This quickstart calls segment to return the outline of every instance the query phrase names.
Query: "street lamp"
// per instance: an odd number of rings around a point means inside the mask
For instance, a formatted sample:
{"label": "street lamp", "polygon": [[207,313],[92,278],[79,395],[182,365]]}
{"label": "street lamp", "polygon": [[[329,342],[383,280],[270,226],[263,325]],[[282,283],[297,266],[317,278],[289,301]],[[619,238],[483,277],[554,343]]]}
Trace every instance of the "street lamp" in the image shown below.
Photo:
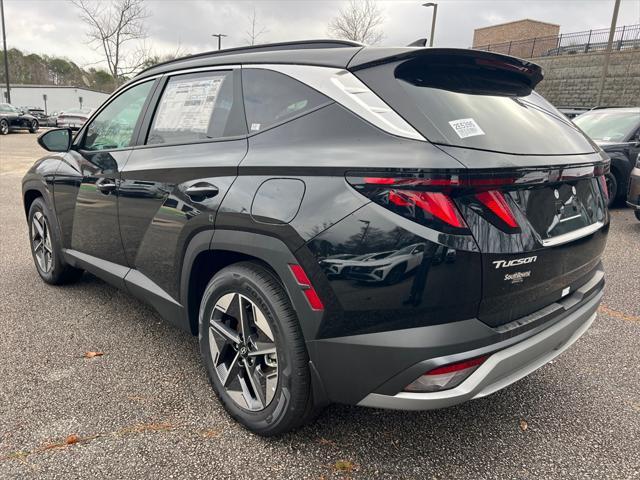
{"label": "street lamp", "polygon": [[222,49],[221,48],[221,38],[228,36],[225,34],[212,34],[213,37],[217,37],[218,39],[218,50]]}
{"label": "street lamp", "polygon": [[421,6],[428,7],[433,7],[433,12],[431,29],[429,41],[429,46],[432,47],[433,45],[436,20],[437,12],[437,4],[433,2],[429,2],[424,4]]}

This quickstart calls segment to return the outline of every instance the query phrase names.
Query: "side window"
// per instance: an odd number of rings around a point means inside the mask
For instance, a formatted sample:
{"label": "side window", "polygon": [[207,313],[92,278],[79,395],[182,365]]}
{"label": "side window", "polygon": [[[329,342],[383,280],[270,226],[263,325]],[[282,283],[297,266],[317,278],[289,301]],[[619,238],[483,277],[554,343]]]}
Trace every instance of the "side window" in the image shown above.
{"label": "side window", "polygon": [[243,93],[248,127],[250,133],[255,133],[275,124],[280,123],[331,101],[325,96],[302,83],[288,76],[278,72],[261,69],[243,69],[242,74]]}
{"label": "side window", "polygon": [[151,80],[128,89],[107,105],[89,125],[82,145],[83,149],[91,151],[121,148],[127,147],[131,145],[134,130],[147,97],[155,81]]}
{"label": "side window", "polygon": [[157,108],[147,140],[147,144],[183,143],[233,136],[238,134],[235,124],[231,119],[234,99],[233,71],[216,71],[182,75],[171,77],[167,83]]}

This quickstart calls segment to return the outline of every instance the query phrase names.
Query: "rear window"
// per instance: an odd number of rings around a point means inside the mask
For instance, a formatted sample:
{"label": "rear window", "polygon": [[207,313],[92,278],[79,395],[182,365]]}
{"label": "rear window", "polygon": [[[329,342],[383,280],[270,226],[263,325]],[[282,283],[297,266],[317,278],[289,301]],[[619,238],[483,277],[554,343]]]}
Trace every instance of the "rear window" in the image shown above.
{"label": "rear window", "polygon": [[565,117],[531,88],[525,77],[517,72],[502,68],[494,68],[489,61],[482,64],[471,57],[458,57],[434,61],[428,58],[420,57],[407,61],[364,70],[357,75],[432,143],[518,154],[573,154],[594,152],[594,148],[581,132]]}

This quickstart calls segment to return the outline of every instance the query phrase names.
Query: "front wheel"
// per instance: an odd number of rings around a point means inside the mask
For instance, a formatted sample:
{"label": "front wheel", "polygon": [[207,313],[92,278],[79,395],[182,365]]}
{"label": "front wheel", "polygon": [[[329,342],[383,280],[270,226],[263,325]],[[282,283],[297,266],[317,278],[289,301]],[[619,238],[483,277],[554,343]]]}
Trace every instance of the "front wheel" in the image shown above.
{"label": "front wheel", "polygon": [[0,119],[0,135],[7,135],[9,132],[9,125],[7,120],[5,119]]}
{"label": "front wheel", "polygon": [[296,428],[310,419],[314,411],[308,356],[296,314],[285,291],[277,277],[268,269],[256,263],[242,262],[223,269],[214,276],[204,292],[199,315],[199,339],[201,354],[212,386],[229,414],[236,420],[250,430],[264,436],[278,435]]}
{"label": "front wheel", "polygon": [[30,206],[28,218],[30,245],[36,268],[41,278],[47,283],[55,285],[72,282],[80,278],[82,271],[67,264],[62,256],[60,237],[55,227],[54,219],[50,210],[42,198],[36,198]]}
{"label": "front wheel", "polygon": [[32,120],[29,126],[29,132],[31,133],[35,133],[38,131],[39,127],[37,120]]}

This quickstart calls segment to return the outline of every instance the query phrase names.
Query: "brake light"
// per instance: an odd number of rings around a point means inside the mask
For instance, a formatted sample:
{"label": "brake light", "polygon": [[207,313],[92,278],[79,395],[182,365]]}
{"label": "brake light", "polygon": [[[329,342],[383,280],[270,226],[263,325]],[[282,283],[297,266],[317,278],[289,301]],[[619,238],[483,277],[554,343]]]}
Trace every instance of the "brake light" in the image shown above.
{"label": "brake light", "polygon": [[289,267],[298,285],[302,287],[304,293],[312,309],[318,311],[324,310],[324,306],[315,289],[312,285],[306,273],[300,265],[294,264],[289,264]]}
{"label": "brake light", "polygon": [[605,176],[603,175],[602,175],[597,177],[604,195],[606,200],[610,199],[609,198],[609,194]]}
{"label": "brake light", "polygon": [[502,192],[495,190],[481,192],[476,194],[476,198],[494,214],[501,220],[510,227],[515,229],[519,227],[516,219]]}
{"label": "brake light", "polygon": [[427,372],[406,387],[404,391],[415,392],[434,392],[453,388],[459,385],[465,380],[488,359],[487,355],[453,363],[436,368]]}

